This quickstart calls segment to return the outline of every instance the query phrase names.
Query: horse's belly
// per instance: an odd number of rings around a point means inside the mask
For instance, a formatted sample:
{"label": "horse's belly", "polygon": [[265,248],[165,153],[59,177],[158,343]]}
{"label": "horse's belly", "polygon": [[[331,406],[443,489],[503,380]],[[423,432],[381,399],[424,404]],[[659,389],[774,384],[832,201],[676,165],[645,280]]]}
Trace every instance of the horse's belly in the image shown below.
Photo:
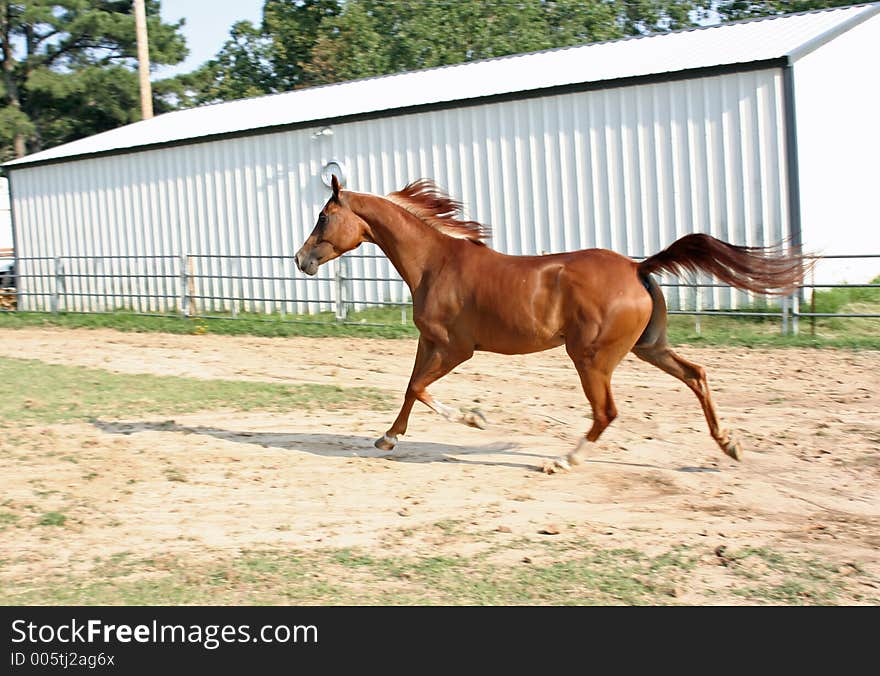
{"label": "horse's belly", "polygon": [[474,332],[474,341],[476,350],[508,354],[521,354],[541,351],[560,346],[565,342],[560,328],[556,328],[557,322],[551,322],[535,324],[529,323],[512,324],[504,321],[495,321],[486,316]]}
{"label": "horse's belly", "polygon": [[511,355],[518,354],[525,354],[538,352],[561,346],[565,343],[563,337],[557,337],[551,340],[541,341],[518,342],[500,341],[481,343],[475,344],[475,350],[480,351]]}

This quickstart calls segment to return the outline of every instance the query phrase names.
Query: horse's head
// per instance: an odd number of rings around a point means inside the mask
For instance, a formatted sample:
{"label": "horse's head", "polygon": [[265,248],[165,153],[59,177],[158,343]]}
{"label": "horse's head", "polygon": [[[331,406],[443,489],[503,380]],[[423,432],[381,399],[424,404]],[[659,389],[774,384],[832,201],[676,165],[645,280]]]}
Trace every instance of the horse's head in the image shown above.
{"label": "horse's head", "polygon": [[368,228],[367,223],[350,209],[345,195],[341,193],[340,184],[334,174],[332,180],[333,193],[319,214],[316,225],[304,244],[295,256],[297,267],[303,272],[311,276],[316,274],[319,266],[355,248],[366,239],[365,235]]}

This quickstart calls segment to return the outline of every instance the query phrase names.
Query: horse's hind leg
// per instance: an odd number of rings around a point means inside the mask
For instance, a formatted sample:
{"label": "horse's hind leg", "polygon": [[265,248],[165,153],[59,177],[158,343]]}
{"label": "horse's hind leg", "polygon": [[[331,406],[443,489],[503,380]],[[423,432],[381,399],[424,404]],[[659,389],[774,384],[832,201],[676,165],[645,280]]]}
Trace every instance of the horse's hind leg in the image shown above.
{"label": "horse's hind leg", "polygon": [[654,365],[685,383],[695,394],[700,402],[712,436],[725,454],[737,460],[741,458],[741,448],[738,442],[732,440],[728,431],[721,429],[712,400],[704,368],[677,355],[667,344],[667,313],[665,299],[657,283],[649,276],[643,280],[652,298],[653,304],[652,313],[648,324],[632,352],[641,359]]}
{"label": "horse's hind leg", "polygon": [[426,388],[473,355],[473,350],[455,349],[450,346],[441,346],[422,337],[419,341],[415,363],[400,412],[392,425],[383,436],[375,441],[374,445],[381,450],[392,450],[397,444],[398,436],[406,432],[411,411],[416,400],[421,401],[435,411],[450,420],[481,429],[485,427],[485,419],[480,413],[472,411],[463,414],[436,400],[428,393]]}
{"label": "horse's hind leg", "polygon": [[742,451],[739,443],[731,438],[731,434],[720,426],[712,400],[704,368],[677,355],[664,341],[658,344],[638,345],[631,350],[636,356],[654,365],[685,383],[696,395],[702,407],[711,435],[724,453],[734,459],[740,460]]}

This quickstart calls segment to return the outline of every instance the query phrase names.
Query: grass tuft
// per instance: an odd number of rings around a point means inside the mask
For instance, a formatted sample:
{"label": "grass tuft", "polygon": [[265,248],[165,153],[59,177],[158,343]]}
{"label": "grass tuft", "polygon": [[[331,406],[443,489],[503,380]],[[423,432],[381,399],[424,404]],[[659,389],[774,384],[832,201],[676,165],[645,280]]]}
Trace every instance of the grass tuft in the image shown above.
{"label": "grass tuft", "polygon": [[87,367],[47,364],[41,361],[0,357],[0,382],[17,383],[0,400],[0,419],[45,423],[102,418],[182,413],[216,409],[251,410],[282,410],[360,406],[388,408],[390,399],[383,393],[369,387],[342,388],[334,385],[312,384],[286,384],[219,380],[207,380],[167,376],[119,374]]}

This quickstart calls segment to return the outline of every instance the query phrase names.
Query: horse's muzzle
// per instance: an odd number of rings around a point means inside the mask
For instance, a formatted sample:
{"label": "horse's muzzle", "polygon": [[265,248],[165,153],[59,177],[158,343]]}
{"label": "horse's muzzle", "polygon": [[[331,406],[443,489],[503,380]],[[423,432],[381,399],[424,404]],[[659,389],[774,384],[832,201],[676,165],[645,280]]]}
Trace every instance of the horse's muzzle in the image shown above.
{"label": "horse's muzzle", "polygon": [[305,255],[300,251],[295,256],[296,265],[300,271],[310,276],[316,275],[319,265],[317,258],[313,254]]}

